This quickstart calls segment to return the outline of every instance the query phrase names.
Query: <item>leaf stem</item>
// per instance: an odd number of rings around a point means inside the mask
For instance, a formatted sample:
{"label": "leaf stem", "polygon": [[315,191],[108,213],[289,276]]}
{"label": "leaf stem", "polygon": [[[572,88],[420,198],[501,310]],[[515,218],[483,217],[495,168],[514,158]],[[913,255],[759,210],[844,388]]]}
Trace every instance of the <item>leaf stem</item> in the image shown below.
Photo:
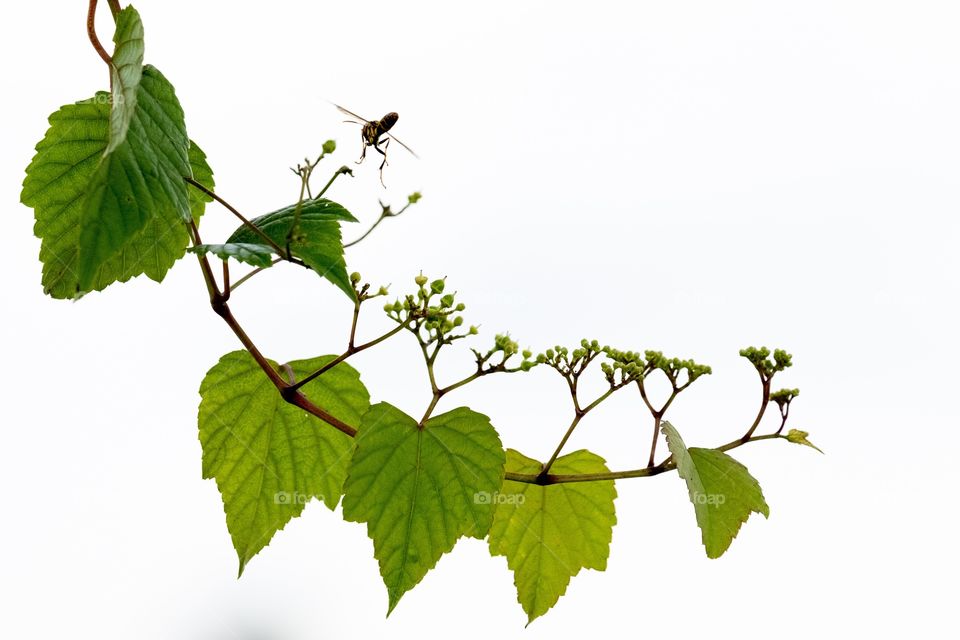
{"label": "leaf stem", "polygon": [[262,230],[247,219],[235,208],[211,190],[190,177],[184,177],[185,181],[216,201],[227,209],[237,217],[244,225],[252,230],[279,255],[288,260],[292,257],[287,253]]}
{"label": "leaf stem", "polygon": [[406,327],[406,325],[400,324],[381,336],[366,343],[356,346],[351,346],[344,352],[331,361],[327,363],[320,368],[296,383],[291,385],[294,390],[299,389],[335,366],[346,360],[353,355],[376,345],[388,339]]}
{"label": "leaf stem", "polygon": [[772,377],[766,377],[761,372],[762,388],[762,399],[760,408],[756,417],[752,425],[741,439],[744,442],[748,441],[759,425],[764,415],[769,402],[771,387],[771,383]]}
{"label": "leaf stem", "polygon": [[587,361],[582,368],[577,372],[568,378],[575,408],[575,416],[557,447],[548,461],[543,467],[539,475],[545,477],[556,460],[559,456],[566,443],[581,420],[585,416],[605,400],[616,391],[628,384],[632,380],[628,379],[611,387],[592,402],[585,407],[581,408],[578,400],[577,389],[577,382],[579,377],[589,360]]}
{"label": "leaf stem", "polygon": [[637,384],[642,398],[644,402],[654,419],[654,425],[651,446],[648,461],[648,468],[653,467],[655,462],[655,455],[660,433],[660,428],[663,416],[672,403],[682,390],[689,386],[689,382],[682,386],[678,386],[675,379],[668,375],[672,387],[672,391],[670,396],[664,404],[658,409],[654,408],[648,397],[644,384],[645,375],[637,379]]}
{"label": "leaf stem", "polygon": [[[268,267],[257,267],[250,272],[246,274],[234,283],[233,290],[236,290],[240,285],[248,280],[258,273],[266,269]],[[272,266],[284,261],[284,258],[276,258],[271,262],[271,266]]]}
{"label": "leaf stem", "polygon": [[96,33],[95,26],[95,19],[97,4],[97,0],[90,0],[88,5],[87,24],[87,30],[88,36],[94,48],[103,61],[110,67],[113,65],[111,57],[102,45]]}
{"label": "leaf stem", "polygon": [[549,470],[560,454],[563,448],[582,418],[584,414],[583,412],[578,412],[571,422],[560,442],[547,462],[543,467],[539,475],[544,476],[548,475]]}
{"label": "leaf stem", "polygon": [[[201,269],[210,297],[210,304],[215,313],[223,319],[280,393],[282,398],[289,403],[301,408],[353,438],[357,434],[357,429],[332,415],[312,402],[304,395],[283,379],[276,370],[262,354],[233,315],[224,297],[218,289],[206,254],[197,254]],[[189,226],[195,247],[202,243],[196,224],[191,219]]]}
{"label": "leaf stem", "polygon": [[411,204],[409,202],[397,212],[391,211],[390,207],[385,205],[381,201],[381,206],[382,210],[380,215],[370,228],[358,238],[350,242],[343,245],[345,249],[355,245],[359,243],[369,236],[385,219],[399,216],[407,210]]}
{"label": "leaf stem", "polygon": [[334,182],[339,175],[346,174],[352,174],[352,169],[346,166],[342,166],[336,171],[323,188],[313,199],[315,200],[320,199],[324,195]]}
{"label": "leaf stem", "polygon": [[[505,480],[524,483],[542,485],[548,485],[577,482],[607,481],[631,478],[649,477],[674,470],[676,466],[671,457],[655,466],[623,471],[599,473],[565,474],[526,474],[511,472],[505,472]],[[786,439],[786,437],[778,434],[766,434],[768,435],[755,436],[746,441],[739,439],[715,449],[724,452],[751,442],[776,439]]]}

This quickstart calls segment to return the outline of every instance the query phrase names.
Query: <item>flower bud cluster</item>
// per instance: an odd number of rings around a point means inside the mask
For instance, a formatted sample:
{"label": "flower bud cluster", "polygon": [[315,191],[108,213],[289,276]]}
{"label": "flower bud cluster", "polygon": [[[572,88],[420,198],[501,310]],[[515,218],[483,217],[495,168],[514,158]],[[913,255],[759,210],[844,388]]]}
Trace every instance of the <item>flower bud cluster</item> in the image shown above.
{"label": "flower bud cluster", "polygon": [[349,276],[351,285],[354,290],[358,304],[366,300],[378,297],[386,296],[389,292],[387,286],[380,286],[375,293],[371,293],[371,283],[365,283],[361,284],[362,277],[359,272],[352,272]]}
{"label": "flower bud cluster", "polygon": [[782,412],[799,394],[799,389],[782,389],[775,392],[771,393],[769,399],[777,404]]}
{"label": "flower bud cluster", "polygon": [[712,374],[712,368],[707,365],[698,364],[691,359],[667,358],[659,351],[647,350],[645,354],[648,371],[662,370],[675,386],[682,372],[686,372],[688,378],[682,386],[686,387],[701,376]]}
{"label": "flower bud cluster", "polygon": [[394,302],[385,304],[384,310],[390,318],[399,323],[409,325],[410,330],[417,334],[425,344],[435,343],[448,344],[455,340],[479,333],[474,325],[462,330],[464,319],[460,314],[467,307],[462,303],[456,303],[456,293],[445,293],[445,279],[437,279],[432,281],[421,273],[414,280],[417,287],[416,292]]}
{"label": "flower bud cluster", "polygon": [[781,349],[774,350],[772,360],[768,357],[772,354],[769,349],[765,347],[757,348],[751,347],[740,350],[740,355],[750,361],[765,380],[770,380],[774,374],[792,366],[792,355]]}
{"label": "flower bud cluster", "polygon": [[[511,338],[509,334],[496,334],[494,341],[494,346],[484,354],[474,349],[477,359],[478,367],[480,371],[495,354],[501,354],[500,362],[487,368],[492,370],[511,371],[529,371],[539,363],[531,359],[533,354],[529,349],[520,350],[519,344]],[[506,368],[507,362],[517,354],[521,354],[522,360],[520,364],[513,368]]]}
{"label": "flower bud cluster", "polygon": [[610,386],[619,386],[641,378],[645,375],[647,365],[640,353],[632,351],[621,351],[617,349],[605,346],[602,350],[609,361],[601,363],[601,368]]}

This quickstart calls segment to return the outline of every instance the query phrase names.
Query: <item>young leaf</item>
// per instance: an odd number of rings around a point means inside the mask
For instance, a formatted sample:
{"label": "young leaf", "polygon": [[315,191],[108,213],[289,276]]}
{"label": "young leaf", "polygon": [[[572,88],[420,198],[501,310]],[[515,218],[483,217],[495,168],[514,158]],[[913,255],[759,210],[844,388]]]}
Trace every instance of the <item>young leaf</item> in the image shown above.
{"label": "young leaf", "polygon": [[349,521],[365,522],[388,594],[390,614],[404,593],[413,588],[462,535],[483,539],[488,531],[493,514],[493,504],[483,498],[496,492],[502,482],[505,457],[499,437],[486,416],[462,407],[429,419],[423,427],[405,413],[385,402],[371,406],[361,421],[356,440],[356,446],[344,488],[343,515]]}
{"label": "young leaf", "polygon": [[138,12],[131,6],[126,6],[117,16],[114,38],[115,46],[111,67],[112,99],[112,108],[110,118],[110,139],[104,154],[110,154],[125,140],[130,123],[136,111],[137,94],[142,72],[144,52],[144,35],[143,26]]}
{"label": "young leaf", "polygon": [[204,244],[191,247],[187,251],[198,254],[211,253],[225,260],[232,258],[241,262],[264,268],[272,266],[273,252],[272,248],[266,245],[246,243],[228,243],[226,244]]}
{"label": "young leaf", "polygon": [[[103,210],[119,217],[124,228],[127,214],[146,216],[146,224],[126,239],[118,253],[102,262],[85,285],[81,287],[79,266],[82,224],[89,211],[89,198],[96,185],[103,196],[102,159],[109,140],[110,118],[110,95],[102,92],[91,99],[63,107],[50,116],[50,128],[36,147],[37,152],[27,169],[20,201],[34,209],[36,235],[42,239],[40,257],[43,264],[42,282],[46,293],[55,298],[71,298],[87,290],[101,290],[114,282],[124,282],[142,273],[160,282],[173,263],[183,255],[189,238],[181,216],[186,210],[186,190],[181,176],[190,175],[189,167],[174,160],[182,153],[175,138],[165,138],[165,129],[175,129],[184,119],[172,88],[159,72],[147,65],[138,93],[138,113],[131,123],[126,143],[112,153],[130,155],[132,145],[138,146],[144,159],[158,149],[166,161],[157,161],[156,152],[145,166],[150,179],[139,180],[140,168],[114,185],[121,198]],[[125,198],[137,198],[136,206],[122,206]],[[174,173],[177,166],[189,173]],[[153,120],[168,123],[160,128]],[[145,191],[133,186],[150,187]]]}
{"label": "young leaf", "polygon": [[[207,374],[200,387],[199,434],[203,452],[203,478],[215,478],[223,499],[228,529],[239,558],[240,574],[252,557],[269,543],[274,534],[292,518],[300,515],[307,500],[317,498],[333,511],[339,501],[353,445],[352,439],[302,410],[285,402],[248,352],[240,350],[226,354]],[[337,365],[303,387],[304,392],[338,418],[356,425],[369,406],[369,396],[356,371],[344,362]],[[288,363],[297,378],[303,378],[331,360],[333,355]]]}
{"label": "young leaf", "polygon": [[794,429],[790,429],[785,437],[791,443],[803,445],[813,448],[822,454],[824,453],[821,449],[808,440],[809,433],[805,431]]}
{"label": "young leaf", "polygon": [[[543,486],[506,480],[498,495],[492,496],[496,508],[489,536],[490,555],[506,555],[509,568],[513,571],[519,601],[528,616],[528,624],[548,611],[565,592],[571,578],[583,568],[605,571],[613,529],[616,522],[614,503],[616,492],[613,481],[565,483]],[[551,468],[551,472],[559,474],[602,473],[609,471],[602,458],[586,450],[580,450],[558,458]],[[542,470],[542,464],[513,450],[507,449],[507,469],[512,472],[536,474]]]}
{"label": "young leaf", "polygon": [[725,453],[711,449],[687,448],[676,429],[668,422],[664,422],[661,429],[680,475],[686,481],[690,499],[694,506],[697,522],[702,532],[702,540],[709,558],[718,558],[726,551],[752,511],[769,517],[769,510],[758,482],[749,473],[746,467]]}
{"label": "young leaf", "polygon": [[[339,221],[357,222],[355,218],[341,205],[325,199],[316,199],[304,202],[301,207],[299,225],[290,246],[291,252],[305,262],[308,266],[342,290],[353,300],[355,294],[346,269]],[[285,247],[291,229],[295,222],[296,204],[259,217],[250,221],[281,247]],[[251,229],[245,225],[237,229],[226,242],[258,243],[263,240]]]}
{"label": "young leaf", "polygon": [[[188,157],[193,179],[211,191],[215,191],[215,183],[212,169],[208,164],[206,155],[193,140],[189,141]],[[205,205],[214,199],[200,190],[188,185],[187,188],[190,213],[195,222],[199,221],[205,210]]]}

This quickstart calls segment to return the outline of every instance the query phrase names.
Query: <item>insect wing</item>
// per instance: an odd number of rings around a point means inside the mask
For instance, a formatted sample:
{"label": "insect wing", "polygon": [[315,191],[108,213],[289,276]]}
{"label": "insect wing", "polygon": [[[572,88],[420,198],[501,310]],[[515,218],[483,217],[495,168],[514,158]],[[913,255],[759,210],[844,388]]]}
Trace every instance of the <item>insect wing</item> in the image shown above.
{"label": "insect wing", "polygon": [[370,121],[350,111],[339,105],[333,103],[335,107],[343,113],[352,117],[356,118],[364,123],[369,123]]}
{"label": "insect wing", "polygon": [[413,151],[410,147],[394,136],[388,133],[383,134],[392,139],[402,146],[411,153],[414,157],[420,159],[417,153]]}

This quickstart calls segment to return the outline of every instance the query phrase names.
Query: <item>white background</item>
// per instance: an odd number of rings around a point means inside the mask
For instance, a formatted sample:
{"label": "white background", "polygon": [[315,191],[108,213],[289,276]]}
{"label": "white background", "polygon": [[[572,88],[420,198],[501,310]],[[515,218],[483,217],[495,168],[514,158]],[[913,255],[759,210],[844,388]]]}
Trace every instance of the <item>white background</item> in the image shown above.
{"label": "white background", "polygon": [[[191,134],[208,153],[221,194],[251,216],[293,202],[298,184],[288,168],[333,136],[341,147],[320,176],[357,157],[360,136],[326,101],[335,101],[372,118],[398,110],[397,134],[423,157],[419,161],[394,146],[383,190],[369,161],[329,193],[369,224],[381,198],[399,206],[417,188],[424,201],[347,254],[350,267],[402,294],[418,271],[447,278],[482,328],[480,347],[504,330],[536,350],[590,336],[625,349],[654,348],[714,365],[714,374],[687,390],[670,416],[690,444],[717,445],[742,433],[757,409],[759,384],[737,349],[750,344],[788,348],[797,363],[778,382],[802,388],[791,426],[807,430],[828,455],[778,441],[753,444],[734,453],[762,483],[772,517],[752,517],[723,559],[706,560],[682,482],[673,474],[618,483],[617,519],[608,571],[580,573],[556,608],[527,629],[504,558],[491,559],[481,541],[461,541],[385,621],[386,597],[364,528],[312,504],[253,561],[240,581],[215,482],[201,480],[196,421],[199,381],[236,340],[208,307],[195,261],[184,260],[161,286],[143,278],[71,304],[43,297],[30,209],[18,204],[20,182],[51,111],[106,87],[107,72],[84,37],[85,2],[11,3],[0,28],[4,74],[2,180],[4,223],[2,406],[0,637],[285,640],[360,637],[674,637],[946,636],[954,624],[957,514],[958,210],[960,203],[960,13],[951,2],[323,2],[141,2],[148,56],[176,85]],[[342,293],[296,268],[279,267],[239,291],[233,309],[268,355],[281,361],[341,351],[351,311]],[[542,459],[552,450],[571,416],[562,381],[547,369],[522,377],[487,379],[443,401],[441,411],[464,403],[491,416],[507,445]],[[580,427],[569,447],[590,447],[617,469],[643,466],[651,426],[634,391],[623,391]],[[418,415],[427,400],[426,379],[414,345],[403,337],[355,360],[374,396]],[[211,207],[202,227],[207,241],[222,238],[236,225],[222,209]],[[470,368],[467,355],[444,360],[440,379],[453,381]],[[371,338],[390,326],[373,304],[360,333]],[[105,5],[99,23],[103,41],[112,35]]]}

